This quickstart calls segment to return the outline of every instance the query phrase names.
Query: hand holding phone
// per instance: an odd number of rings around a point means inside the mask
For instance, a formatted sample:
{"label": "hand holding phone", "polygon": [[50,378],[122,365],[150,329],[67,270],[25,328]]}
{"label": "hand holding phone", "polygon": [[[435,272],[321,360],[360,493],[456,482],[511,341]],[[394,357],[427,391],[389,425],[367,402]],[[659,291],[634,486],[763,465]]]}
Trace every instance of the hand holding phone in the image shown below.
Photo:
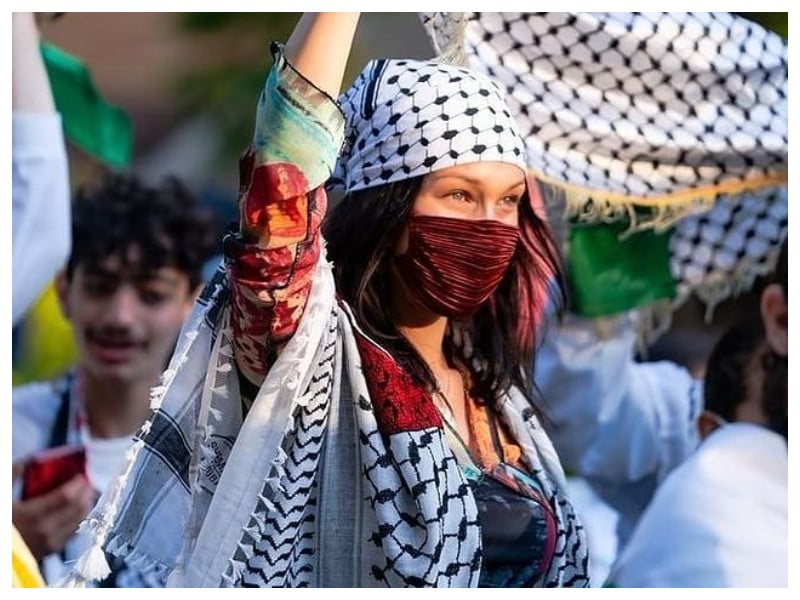
{"label": "hand holding phone", "polygon": [[31,457],[25,464],[23,474],[22,499],[28,499],[38,497],[55,489],[67,482],[77,475],[86,476],[86,458],[84,446],[79,445],[62,446],[45,450]]}
{"label": "hand holding phone", "polygon": [[[62,550],[96,501],[96,493],[85,475],[85,456],[81,459],[81,451],[63,450],[53,453],[47,452],[30,461],[23,471],[23,487],[26,493],[34,496],[12,502],[12,520],[36,558],[41,558],[51,553]],[[66,478],[66,482],[58,483]]]}

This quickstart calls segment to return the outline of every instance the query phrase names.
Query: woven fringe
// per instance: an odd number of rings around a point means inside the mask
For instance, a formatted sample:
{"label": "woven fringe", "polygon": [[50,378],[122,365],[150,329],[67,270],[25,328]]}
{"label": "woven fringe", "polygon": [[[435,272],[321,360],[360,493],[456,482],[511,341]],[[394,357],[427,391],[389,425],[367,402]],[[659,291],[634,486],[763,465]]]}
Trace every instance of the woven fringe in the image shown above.
{"label": "woven fringe", "polygon": [[105,579],[111,572],[102,547],[95,543],[88,552],[84,553],[77,562],[76,569],[89,580],[95,580],[99,581]]}
{"label": "woven fringe", "polygon": [[783,242],[783,240],[771,250],[764,262],[742,265],[733,275],[728,274],[711,277],[702,283],[694,287],[692,291],[705,306],[704,320],[707,324],[712,321],[714,311],[717,305],[726,300],[734,298],[751,290],[757,278],[766,276],[774,272]]}
{"label": "woven fringe", "polygon": [[[704,319],[705,323],[712,323],[715,307],[724,301],[734,298],[751,290],[756,279],[771,274],[774,270],[784,240],[780,241],[764,262],[742,266],[735,274],[720,274],[688,289],[674,300],[662,300],[645,307],[637,309],[638,318],[636,328],[636,351],[642,358],[647,359],[648,349],[656,340],[670,329],[674,314],[693,293],[705,306]],[[602,340],[608,339],[613,336],[617,316],[593,318],[592,324],[595,335]]]}
{"label": "woven fringe", "polygon": [[581,224],[611,224],[623,221],[628,223],[628,227],[620,235],[621,240],[639,232],[651,230],[657,233],[662,233],[687,216],[706,212],[714,206],[717,195],[709,198],[699,197],[677,205],[660,205],[641,207],[632,202],[622,203],[605,199],[598,200],[596,196],[590,196],[583,192],[567,189],[565,193],[566,197],[566,217]]}
{"label": "woven fringe", "polygon": [[106,559],[103,546],[119,507],[119,502],[125,485],[138,453],[145,444],[140,440],[136,440],[126,452],[125,457],[125,466],[122,473],[102,497],[94,512],[78,527],[91,532],[93,538],[91,547],[82,555],[76,563],[72,573],[65,584],[66,587],[84,587],[87,582],[100,581],[109,575],[111,571]]}
{"label": "woven fringe", "polygon": [[638,310],[639,316],[636,327],[636,349],[641,357],[646,358],[648,353],[648,348],[662,335],[671,328],[672,318],[675,310],[675,306],[671,300],[661,300]]}
{"label": "woven fringe", "polygon": [[[200,485],[200,472],[205,461],[214,459],[215,455],[210,446],[211,438],[223,416],[221,410],[213,407],[215,397],[228,398],[228,392],[226,386],[218,382],[218,375],[229,372],[231,364],[225,363],[217,368],[208,370],[204,384],[194,442],[195,447],[189,467],[188,478],[191,492],[190,506],[192,507],[184,517],[183,524],[184,537],[180,552],[176,558],[176,565],[168,579],[167,587],[183,587],[187,559],[191,554],[201,526],[194,500],[197,494],[201,492]],[[233,355],[230,325],[230,313],[226,311],[223,317],[223,324],[220,329],[211,354],[211,364],[216,364],[221,356],[231,360]]]}
{"label": "woven fringe", "polygon": [[141,574],[146,579],[153,578],[163,582],[170,571],[172,567],[161,563],[153,559],[146,554],[141,552],[135,548],[120,542],[118,537],[114,537],[106,540],[106,549],[109,554],[123,554],[127,565]]}
{"label": "woven fringe", "polygon": [[[663,300],[635,310],[635,350],[641,357],[646,358],[649,346],[653,344],[657,338],[669,329],[675,308],[670,300]],[[628,319],[632,313],[620,313],[602,317],[598,317],[591,320],[592,331],[599,340],[606,341],[615,337],[618,333],[622,321]]]}
{"label": "woven fringe", "polygon": [[708,212],[722,195],[733,196],[766,188],[786,184],[786,177],[776,175],[748,181],[740,181],[714,186],[681,190],[650,197],[631,196],[600,190],[593,190],[558,181],[530,170],[530,175],[540,183],[552,189],[550,193],[561,192],[565,202],[564,218],[583,224],[608,224],[626,221],[629,227],[620,235],[621,239],[642,231],[651,230],[661,234],[687,216]]}

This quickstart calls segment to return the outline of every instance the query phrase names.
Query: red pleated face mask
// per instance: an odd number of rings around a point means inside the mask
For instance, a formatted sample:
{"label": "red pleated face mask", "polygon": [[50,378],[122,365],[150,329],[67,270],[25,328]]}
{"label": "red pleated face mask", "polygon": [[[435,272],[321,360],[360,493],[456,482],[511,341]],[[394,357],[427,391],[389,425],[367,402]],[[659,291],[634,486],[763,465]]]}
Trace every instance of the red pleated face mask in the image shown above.
{"label": "red pleated face mask", "polygon": [[396,259],[399,272],[410,291],[425,307],[439,315],[460,319],[467,318],[474,314],[496,289],[506,272],[516,249],[519,237],[519,228],[492,220],[474,220],[434,216],[411,215],[408,221],[408,250]]}

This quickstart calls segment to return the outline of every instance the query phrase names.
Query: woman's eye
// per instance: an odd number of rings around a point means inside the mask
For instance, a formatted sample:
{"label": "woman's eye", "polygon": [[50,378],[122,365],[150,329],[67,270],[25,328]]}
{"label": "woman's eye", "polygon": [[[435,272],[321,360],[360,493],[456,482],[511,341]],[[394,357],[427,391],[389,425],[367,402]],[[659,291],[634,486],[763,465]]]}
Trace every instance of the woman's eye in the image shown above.
{"label": "woman's eye", "polygon": [[500,202],[507,205],[514,206],[518,205],[520,202],[520,196],[510,195],[512,196],[506,196],[501,198]]}
{"label": "woman's eye", "polygon": [[461,202],[459,201],[464,201],[468,198],[465,192],[460,190],[455,190],[457,191],[450,192],[449,196],[450,196],[451,199]]}

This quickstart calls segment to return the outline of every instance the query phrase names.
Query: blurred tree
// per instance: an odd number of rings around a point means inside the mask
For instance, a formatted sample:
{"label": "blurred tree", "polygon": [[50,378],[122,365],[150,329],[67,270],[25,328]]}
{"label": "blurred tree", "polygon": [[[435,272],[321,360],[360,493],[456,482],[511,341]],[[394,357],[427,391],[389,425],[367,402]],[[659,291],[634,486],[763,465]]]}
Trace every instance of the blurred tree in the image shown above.
{"label": "blurred tree", "polygon": [[253,107],[271,62],[267,40],[286,41],[301,13],[263,13],[184,13],[178,20],[181,31],[196,35],[218,34],[228,41],[220,45],[227,50],[217,65],[189,71],[176,82],[178,96],[184,110],[188,112],[209,112],[223,132],[223,146],[218,159],[228,165],[243,151],[252,134],[254,119]]}
{"label": "blurred tree", "polygon": [[[222,37],[225,53],[213,67],[204,67],[192,71],[178,81],[177,90],[185,111],[207,111],[219,125],[223,133],[223,145],[219,159],[224,166],[229,166],[244,149],[252,134],[255,101],[271,62],[267,40],[285,41],[302,13],[187,13],[180,16],[178,22],[182,32],[194,35],[213,35]],[[404,56],[414,58],[428,58],[434,54],[416,13],[365,13],[361,19],[345,76],[345,86],[355,77],[368,59],[377,56]]]}

